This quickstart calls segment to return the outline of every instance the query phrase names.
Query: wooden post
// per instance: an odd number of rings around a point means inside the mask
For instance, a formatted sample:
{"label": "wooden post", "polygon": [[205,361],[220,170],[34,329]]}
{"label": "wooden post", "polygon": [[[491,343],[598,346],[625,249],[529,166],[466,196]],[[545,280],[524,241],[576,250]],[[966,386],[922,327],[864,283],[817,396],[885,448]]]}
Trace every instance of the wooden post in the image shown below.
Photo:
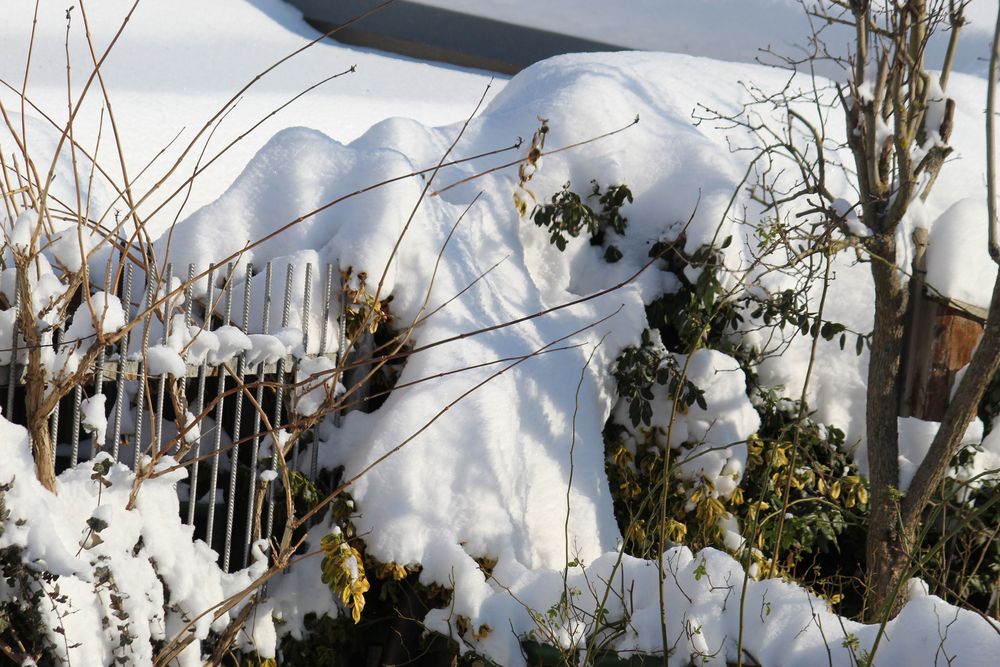
{"label": "wooden post", "polygon": [[927,230],[918,228],[914,233],[915,251],[903,364],[903,389],[900,395],[899,417],[914,417],[928,421],[941,421],[948,406],[957,372],[968,364],[982,336],[986,313],[977,307],[929,294],[926,283],[926,266]]}

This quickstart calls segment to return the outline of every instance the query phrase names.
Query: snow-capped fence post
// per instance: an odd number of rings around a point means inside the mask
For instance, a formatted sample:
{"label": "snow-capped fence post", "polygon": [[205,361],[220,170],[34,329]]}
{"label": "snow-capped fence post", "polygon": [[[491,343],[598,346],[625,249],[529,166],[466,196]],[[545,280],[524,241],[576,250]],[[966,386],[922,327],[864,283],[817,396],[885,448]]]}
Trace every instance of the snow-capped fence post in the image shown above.
{"label": "snow-capped fence post", "polygon": [[910,288],[909,314],[906,329],[906,344],[903,360],[903,386],[900,398],[899,417],[916,417],[925,421],[940,422],[946,412],[958,371],[968,364],[981,338],[987,313],[980,308],[931,293],[926,283],[926,255],[928,240],[928,231],[922,227],[916,229],[913,234],[915,250]]}

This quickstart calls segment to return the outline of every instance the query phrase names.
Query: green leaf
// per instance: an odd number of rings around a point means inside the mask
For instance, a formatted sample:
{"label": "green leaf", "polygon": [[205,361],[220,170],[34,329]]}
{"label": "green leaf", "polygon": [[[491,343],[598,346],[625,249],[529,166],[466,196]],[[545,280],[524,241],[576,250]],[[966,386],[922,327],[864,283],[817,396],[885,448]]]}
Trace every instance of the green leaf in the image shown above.
{"label": "green leaf", "polygon": [[97,517],[93,517],[88,518],[86,522],[87,526],[96,533],[99,533],[108,527],[108,523],[104,520]]}

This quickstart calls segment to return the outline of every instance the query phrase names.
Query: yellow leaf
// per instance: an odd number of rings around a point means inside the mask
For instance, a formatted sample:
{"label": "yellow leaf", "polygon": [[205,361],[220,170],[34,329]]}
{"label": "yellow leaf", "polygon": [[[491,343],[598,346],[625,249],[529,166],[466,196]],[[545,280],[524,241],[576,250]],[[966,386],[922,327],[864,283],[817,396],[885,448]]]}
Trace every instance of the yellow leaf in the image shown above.
{"label": "yellow leaf", "polygon": [[859,485],[856,492],[858,501],[863,504],[868,504],[868,494],[867,489],[863,485]]}
{"label": "yellow leaf", "polygon": [[327,585],[334,594],[340,597],[344,605],[350,609],[354,623],[358,622],[365,603],[364,594],[371,588],[365,574],[361,553],[345,540],[342,533],[336,532],[325,536],[321,541],[321,546],[324,556],[321,566],[323,583]]}

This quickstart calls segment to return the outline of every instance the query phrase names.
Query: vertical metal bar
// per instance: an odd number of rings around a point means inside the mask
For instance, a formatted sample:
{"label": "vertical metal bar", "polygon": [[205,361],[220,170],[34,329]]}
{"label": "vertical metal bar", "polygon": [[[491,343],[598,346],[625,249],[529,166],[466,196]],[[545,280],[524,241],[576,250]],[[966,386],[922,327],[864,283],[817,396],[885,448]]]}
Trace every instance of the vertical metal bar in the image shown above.
{"label": "vertical metal bar", "polygon": [[[253,438],[251,446],[250,478],[248,488],[247,523],[244,536],[244,551],[243,568],[249,564],[250,548],[255,506],[255,499],[260,440],[261,416],[260,412],[263,408],[264,382],[264,371],[265,367],[263,361],[257,365],[256,374],[257,387],[255,397],[256,403],[253,420]],[[265,334],[269,334],[269,322],[272,280],[272,266],[270,262],[266,264],[263,311],[261,332]]]}
{"label": "vertical metal bar", "polygon": [[265,291],[263,307],[262,324],[262,333],[269,334],[269,328],[270,312],[272,297],[272,286],[273,278],[272,263],[268,262],[266,265],[265,276]]}
{"label": "vertical metal bar", "polygon": [[[102,346],[95,363],[95,394],[103,393],[104,373],[104,367],[107,357],[107,346]],[[109,266],[105,280],[104,290],[106,295],[111,295],[111,271]],[[123,306],[125,309],[126,319],[130,319],[130,312],[127,310],[128,306],[126,302]]]}
{"label": "vertical metal bar", "polygon": [[[206,536],[206,541],[211,547],[213,538],[216,504],[216,497],[223,429],[222,424],[224,414],[225,374],[220,364],[218,370],[218,401],[215,414],[215,433],[209,493],[210,494],[208,519]],[[232,280],[234,269],[233,264],[229,263],[226,280],[223,287],[224,293],[224,309],[223,322],[227,324],[230,319],[232,303]]]}
{"label": "vertical metal bar", "polygon": [[[82,417],[80,410],[80,405],[82,401],[82,387],[78,386],[75,391],[74,408],[73,444],[74,452],[72,461],[74,466],[79,462],[79,439],[81,426],[80,421]],[[107,347],[102,345],[94,365],[94,395],[103,394],[104,369],[107,358]],[[102,443],[97,442],[96,433],[92,433],[90,441],[90,459],[94,456],[96,451],[100,448]],[[111,271],[109,267],[105,277],[104,293],[111,294]]]}
{"label": "vertical metal bar", "polygon": [[321,337],[318,354],[325,355],[328,347],[327,343],[329,332],[329,326],[331,311],[331,302],[333,278],[333,264],[329,262],[326,266],[323,295],[323,313],[321,327]]}
{"label": "vertical metal bar", "polygon": [[81,416],[82,388],[82,384],[77,384],[74,389],[72,421],[71,446],[70,467],[74,467],[78,464],[79,460],[80,422]]}
{"label": "vertical metal bar", "polygon": [[301,323],[303,334],[303,355],[307,355],[308,351],[310,332],[310,317],[312,290],[312,264],[307,262],[305,274],[302,315]]}
{"label": "vertical metal bar", "polygon": [[[186,281],[186,286],[181,297],[181,308],[184,314],[183,321],[183,335],[185,339],[188,334],[188,327],[192,324],[193,293],[194,263],[188,265],[188,269]],[[187,371],[184,378],[178,378],[181,384],[183,396],[184,396],[183,406],[187,410],[189,406],[187,398]],[[178,433],[177,443],[173,449],[175,454],[181,449],[186,436],[182,436]],[[175,415],[177,422],[188,426],[186,419],[186,415]],[[186,366],[187,360],[187,353],[185,352],[183,359]]]}
{"label": "vertical metal bar", "polygon": [[[326,267],[323,294],[323,311],[321,327],[321,335],[318,353],[320,355],[324,355],[326,351],[331,307],[330,301],[332,288],[332,283],[333,265],[328,263]],[[318,472],[318,452],[320,444],[318,437],[313,439],[312,448],[312,456],[310,470],[310,480],[315,482]],[[332,377],[336,381],[336,373]]]}
{"label": "vertical metal bar", "polygon": [[[301,319],[301,326],[303,334],[303,356],[308,355],[309,343],[311,299],[312,285],[312,263],[307,263],[305,269],[305,273],[302,314]],[[299,439],[296,439],[294,446],[294,458],[296,471],[300,469],[300,456]],[[317,449],[314,445],[309,477],[311,481],[315,479],[315,468],[317,459],[316,455]],[[298,363],[294,361],[293,366],[293,371],[297,369]]]}
{"label": "vertical metal bar", "polygon": [[[230,563],[237,485],[237,475],[239,467],[239,454],[240,426],[244,396],[243,391],[246,367],[246,352],[238,355],[237,368],[237,391],[235,399],[233,438],[233,446],[230,453],[231,466],[227,502],[226,530],[223,563],[223,570],[228,572]],[[248,264],[245,275],[243,310],[242,317],[241,330],[245,333],[249,333],[250,319],[250,309],[252,294],[252,264]],[[251,518],[248,513],[247,520]]]}
{"label": "vertical metal bar", "polygon": [[[118,365],[116,376],[116,399],[114,428],[112,432],[112,455],[114,460],[118,462],[120,448],[122,419],[124,407],[125,392],[125,367],[128,351],[130,335],[126,333],[120,341]],[[125,273],[125,281],[122,302],[127,321],[131,321],[131,295],[134,269],[132,263],[127,263]]]}
{"label": "vertical metal bar", "polygon": [[[200,465],[199,460],[203,435],[199,434],[193,448],[190,482],[191,493],[188,510],[188,524],[193,526],[198,494],[197,494]],[[193,413],[197,419],[204,409],[204,402],[206,387],[207,359],[200,364],[198,373],[196,401]],[[203,330],[211,330],[213,296],[214,288],[214,270],[208,273],[207,304]],[[189,264],[189,283],[193,278],[195,269],[193,264]],[[189,299],[189,313],[186,320],[191,320],[190,312],[193,306],[193,292]]]}
{"label": "vertical metal bar", "polygon": [[[148,381],[148,369],[144,359],[149,344],[149,326],[153,316],[152,312],[146,312],[147,321],[143,326],[143,333],[138,364],[138,385],[136,401],[136,417],[133,444],[133,469],[138,470],[141,457],[143,429],[143,422],[145,406],[146,392]],[[154,277],[146,273],[146,287],[145,310],[150,311],[153,302],[156,285]]]}
{"label": "vertical metal bar", "polygon": [[[336,354],[336,366],[342,370],[334,376],[338,382],[345,383],[344,370],[347,354],[347,334],[346,330],[347,326],[347,307],[343,279],[341,275],[339,296],[340,310],[338,320],[338,348]],[[341,425],[342,417],[342,411],[338,409],[334,414],[334,425],[338,427]]]}
{"label": "vertical metal bar", "polygon": [[[277,362],[277,376],[275,416],[272,424],[275,434],[281,428],[282,410],[282,403],[284,396],[284,388],[286,380],[284,358]],[[294,266],[289,263],[287,268],[281,324],[282,328],[287,327],[290,309],[292,282],[294,275]],[[269,493],[269,502],[266,535],[271,536],[273,528],[274,508],[274,485],[272,484]],[[276,439],[272,438],[272,459],[271,470],[276,472],[279,445]]]}
{"label": "vertical metal bar", "polygon": [[[158,387],[157,404],[155,410],[155,423],[151,449],[154,456],[159,452],[162,444],[163,413],[164,407],[164,396],[166,391],[167,373],[162,373],[159,378]],[[163,305],[163,331],[161,343],[165,345],[168,343],[171,314],[171,305],[168,298]],[[164,292],[168,295],[171,291],[172,273],[172,265],[168,264],[166,268]]]}

